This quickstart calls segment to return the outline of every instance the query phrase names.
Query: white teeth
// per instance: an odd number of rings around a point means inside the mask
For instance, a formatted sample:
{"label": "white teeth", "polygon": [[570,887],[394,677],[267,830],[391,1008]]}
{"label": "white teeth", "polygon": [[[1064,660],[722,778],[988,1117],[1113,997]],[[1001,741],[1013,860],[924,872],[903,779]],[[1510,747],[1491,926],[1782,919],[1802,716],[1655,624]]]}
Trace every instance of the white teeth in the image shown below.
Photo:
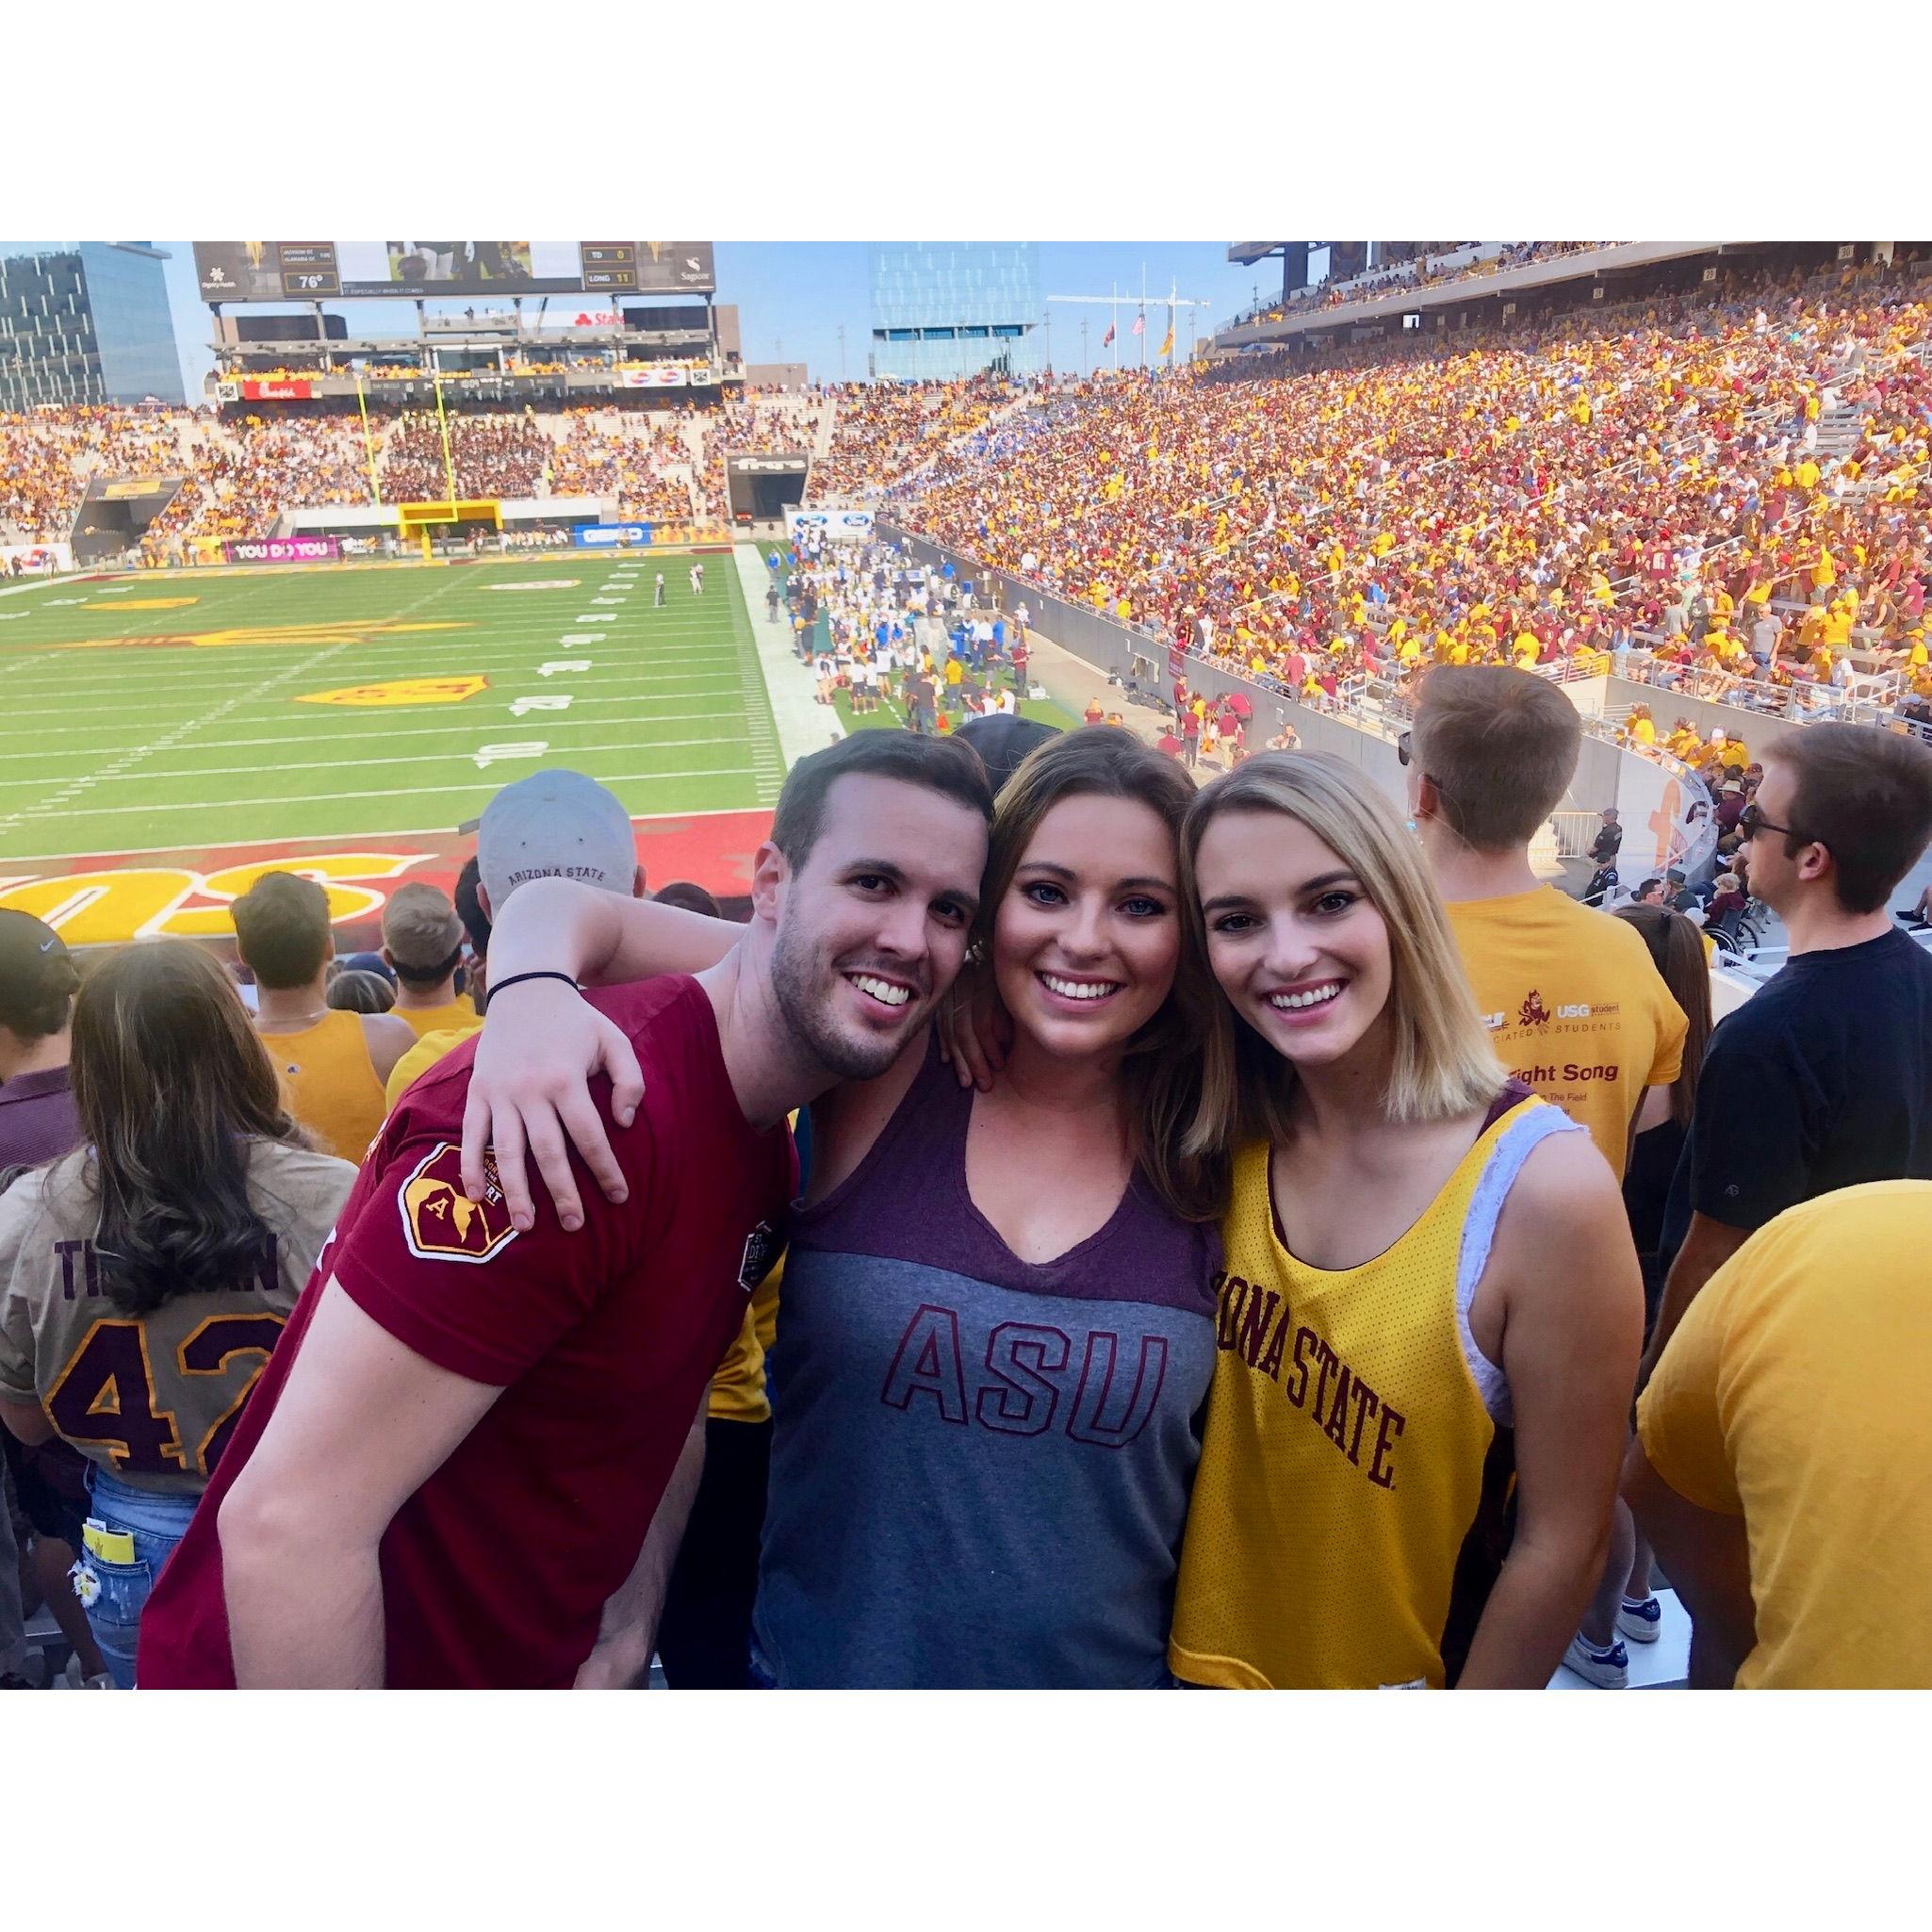
{"label": "white teeth", "polygon": [[882,979],[868,975],[848,975],[852,983],[876,1000],[891,1007],[901,1007],[910,999],[909,989],[895,986]]}
{"label": "white teeth", "polygon": [[1280,1010],[1297,1010],[1325,1003],[1336,997],[1342,990],[1341,986],[1333,984],[1303,993],[1291,993],[1270,996],[1269,1003]]}
{"label": "white teeth", "polygon": [[1040,977],[1050,989],[1062,996],[1078,1000],[1091,1000],[1110,994],[1119,990],[1116,983],[1085,983],[1063,979],[1048,974],[1040,974]]}

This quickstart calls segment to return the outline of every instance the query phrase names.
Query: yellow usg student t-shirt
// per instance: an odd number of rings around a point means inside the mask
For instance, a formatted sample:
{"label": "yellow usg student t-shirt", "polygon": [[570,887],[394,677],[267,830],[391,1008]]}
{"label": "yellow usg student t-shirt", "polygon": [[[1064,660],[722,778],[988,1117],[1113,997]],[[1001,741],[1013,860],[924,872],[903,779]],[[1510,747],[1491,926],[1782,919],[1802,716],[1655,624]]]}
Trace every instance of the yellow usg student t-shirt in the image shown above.
{"label": "yellow usg student t-shirt", "polygon": [[1667,1485],[1698,1509],[1745,1519],[1757,1642],[1737,1674],[1739,1688],[1932,1689],[1927,1606],[1932,1606],[1932,1489],[1922,1478],[1932,1453],[1932,1182],[1908,1179],[1836,1190],[1787,1211],[1760,1229],[1702,1289],[1674,1334],[1638,1406],[1637,1428],[1648,1462]]}
{"label": "yellow usg student t-shirt", "polygon": [[1479,1007],[1505,1070],[1585,1127],[1619,1179],[1624,1174],[1629,1126],[1647,1086],[1671,1084],[1678,1077],[1687,1023],[1634,927],[1545,886],[1522,894],[1449,904],[1446,909]]}

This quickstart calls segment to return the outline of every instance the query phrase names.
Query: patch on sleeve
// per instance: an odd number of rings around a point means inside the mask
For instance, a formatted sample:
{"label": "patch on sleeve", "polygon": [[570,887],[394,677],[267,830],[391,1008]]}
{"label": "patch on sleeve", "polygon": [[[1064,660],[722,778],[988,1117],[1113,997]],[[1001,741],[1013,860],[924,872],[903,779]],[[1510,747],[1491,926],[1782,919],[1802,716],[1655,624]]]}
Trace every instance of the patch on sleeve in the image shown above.
{"label": "patch on sleeve", "polygon": [[482,1263],[494,1257],[516,1236],[499,1183],[492,1153],[484,1153],[485,1199],[472,1203],[462,1191],[460,1144],[441,1141],[418,1162],[402,1185],[398,1197],[408,1249],[418,1259]]}
{"label": "patch on sleeve", "polygon": [[782,1228],[775,1228],[770,1221],[761,1221],[747,1235],[742,1255],[739,1285],[747,1295],[755,1291],[785,1251],[787,1235]]}

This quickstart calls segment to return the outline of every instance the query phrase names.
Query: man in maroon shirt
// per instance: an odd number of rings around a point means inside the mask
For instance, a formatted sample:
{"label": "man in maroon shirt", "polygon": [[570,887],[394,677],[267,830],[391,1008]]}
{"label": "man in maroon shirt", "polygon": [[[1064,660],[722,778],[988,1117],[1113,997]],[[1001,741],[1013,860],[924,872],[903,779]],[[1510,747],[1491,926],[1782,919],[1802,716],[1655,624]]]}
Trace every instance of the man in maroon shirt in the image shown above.
{"label": "man in maroon shirt", "polygon": [[[509,1202],[488,1163],[474,1200],[463,1188],[461,1147],[474,1042],[465,1042],[409,1091],[373,1146],[335,1234],[143,1617],[137,1674],[142,1687],[595,1687],[636,1682],[647,1667],[658,1610],[697,1471],[682,1452],[702,1423],[705,1387],[775,1255],[794,1174],[786,1114],[838,1080],[879,1074],[929,1015],[960,966],[977,895],[991,801],[982,765],[967,745],[862,731],[794,766],[754,868],[750,924],[730,957],[695,976],[671,975],[590,996],[638,1055],[644,1093],[598,1097],[618,1122],[609,1147],[629,1199],[614,1206],[592,1187],[561,1220],[548,1200]],[[492,1000],[549,992],[509,972],[492,978]]]}

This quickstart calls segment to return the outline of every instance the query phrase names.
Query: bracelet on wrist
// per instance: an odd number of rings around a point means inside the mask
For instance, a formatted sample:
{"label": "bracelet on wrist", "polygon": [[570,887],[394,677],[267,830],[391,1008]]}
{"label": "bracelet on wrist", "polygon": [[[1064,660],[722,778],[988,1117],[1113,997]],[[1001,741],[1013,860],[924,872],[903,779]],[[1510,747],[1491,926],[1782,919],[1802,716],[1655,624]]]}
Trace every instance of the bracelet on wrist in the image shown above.
{"label": "bracelet on wrist", "polygon": [[558,971],[540,970],[515,974],[498,983],[487,986],[484,998],[484,1010],[485,1016],[498,994],[516,985],[538,980],[557,980],[570,986],[573,991],[581,992],[581,989],[573,975]]}

